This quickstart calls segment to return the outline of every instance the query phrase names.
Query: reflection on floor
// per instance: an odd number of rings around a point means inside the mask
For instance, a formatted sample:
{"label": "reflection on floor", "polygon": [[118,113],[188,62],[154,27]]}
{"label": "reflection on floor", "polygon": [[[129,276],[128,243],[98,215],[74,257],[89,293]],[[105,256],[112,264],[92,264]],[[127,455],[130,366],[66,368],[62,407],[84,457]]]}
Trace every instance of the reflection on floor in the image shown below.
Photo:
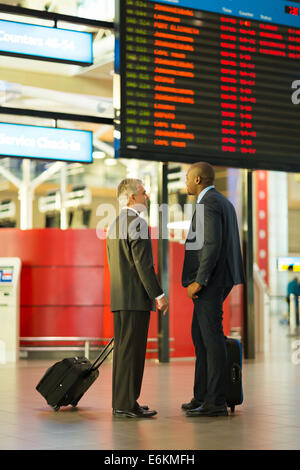
{"label": "reflection on floor", "polygon": [[[28,360],[20,360],[17,366],[0,364],[0,449],[105,449],[119,450],[130,449],[154,450],[159,449],[180,449],[184,450],[207,449],[300,449],[300,343],[295,343],[297,337],[288,337],[288,327],[279,324],[279,318],[272,318],[271,338],[269,352],[252,360],[244,361],[243,377],[245,401],[230,417],[207,418],[186,418],[180,407],[182,402],[189,400],[192,396],[193,370],[193,361],[178,361],[167,364],[158,364],[153,361],[147,361],[140,404],[148,404],[159,412],[152,420],[128,420],[113,418],[111,410],[111,361],[102,366],[98,380],[81,400],[77,409],[63,408],[58,412],[53,411],[36,391],[35,386],[46,369],[54,361]],[[294,349],[297,345],[299,353]]]}

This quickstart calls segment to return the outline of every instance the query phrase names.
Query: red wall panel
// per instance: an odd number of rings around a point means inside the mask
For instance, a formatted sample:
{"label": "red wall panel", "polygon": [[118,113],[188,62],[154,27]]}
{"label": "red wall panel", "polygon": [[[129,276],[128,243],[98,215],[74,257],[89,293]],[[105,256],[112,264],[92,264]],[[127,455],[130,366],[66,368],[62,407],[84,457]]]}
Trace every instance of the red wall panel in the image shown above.
{"label": "red wall panel", "polygon": [[269,255],[268,242],[269,238],[268,233],[268,171],[260,170],[254,173],[256,184],[256,195],[255,193],[256,201],[257,211],[256,231],[257,253],[257,262],[262,276],[267,285],[269,281]]}
{"label": "red wall panel", "polygon": [[0,229],[0,256],[16,256],[21,258],[23,266],[94,266],[103,265],[104,245],[103,240],[97,239],[96,230],[90,229],[76,229],[62,230],[53,228],[49,229],[44,229],[22,230],[5,228],[7,229]]}
{"label": "red wall panel", "polygon": [[244,285],[237,285],[233,287],[233,288],[229,297],[230,307],[230,329],[235,331],[242,335],[243,317],[244,290]]}
{"label": "red wall panel", "polygon": [[169,274],[169,286],[170,308],[170,321],[172,326],[174,341],[170,344],[174,349],[173,357],[190,357],[194,356],[194,349],[191,336],[191,326],[193,311],[193,304],[192,300],[188,298],[186,289],[181,286],[181,277],[184,255],[185,245],[175,242],[171,242],[169,245],[169,265],[170,269]]}
{"label": "red wall panel", "polygon": [[21,281],[22,286],[21,295],[21,305],[84,305],[103,305],[104,301],[103,293],[103,282],[104,266],[97,267],[83,266],[53,266],[49,267],[37,266],[30,267],[25,265],[22,270]]}
{"label": "red wall panel", "polygon": [[24,231],[17,229],[1,229],[0,234],[0,257],[20,257],[22,261],[20,307],[20,336],[84,336],[103,337],[104,283],[104,241],[98,238],[95,230],[80,230],[38,229]]}
{"label": "red wall panel", "polygon": [[97,337],[102,338],[104,333],[103,328],[103,307],[97,306],[82,306],[78,307],[74,306],[22,306],[20,321],[21,336],[25,337],[52,336],[62,336]]}

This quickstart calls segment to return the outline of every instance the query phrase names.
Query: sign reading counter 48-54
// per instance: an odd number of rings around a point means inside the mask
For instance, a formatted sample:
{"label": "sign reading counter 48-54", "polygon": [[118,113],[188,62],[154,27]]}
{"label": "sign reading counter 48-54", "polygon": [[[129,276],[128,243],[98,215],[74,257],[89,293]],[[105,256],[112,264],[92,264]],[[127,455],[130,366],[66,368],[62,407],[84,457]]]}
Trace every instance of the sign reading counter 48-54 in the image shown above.
{"label": "sign reading counter 48-54", "polygon": [[157,2],[150,0],[117,0],[116,16],[118,27],[116,34],[116,73],[120,78],[120,103],[116,107],[116,136],[115,147],[117,156],[165,161],[192,162],[205,159],[213,164],[253,169],[269,169],[300,172],[300,92],[300,17],[297,3],[280,0],[216,0],[169,0]]}
{"label": "sign reading counter 48-54", "polygon": [[0,54],[44,60],[62,62],[83,65],[91,65],[93,61],[92,34],[90,33],[76,31],[22,23],[10,21],[0,20]]}

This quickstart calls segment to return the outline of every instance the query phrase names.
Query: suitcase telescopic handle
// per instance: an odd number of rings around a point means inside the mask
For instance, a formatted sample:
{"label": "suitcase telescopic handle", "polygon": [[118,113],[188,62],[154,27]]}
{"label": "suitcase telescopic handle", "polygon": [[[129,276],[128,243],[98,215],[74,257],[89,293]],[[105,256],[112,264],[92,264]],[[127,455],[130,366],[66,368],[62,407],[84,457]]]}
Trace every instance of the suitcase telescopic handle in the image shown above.
{"label": "suitcase telescopic handle", "polygon": [[[114,342],[114,338],[113,337],[101,352],[99,356],[97,357],[92,365],[90,371],[98,369],[112,351],[114,347],[110,345]],[[111,346],[111,348],[109,347]]]}

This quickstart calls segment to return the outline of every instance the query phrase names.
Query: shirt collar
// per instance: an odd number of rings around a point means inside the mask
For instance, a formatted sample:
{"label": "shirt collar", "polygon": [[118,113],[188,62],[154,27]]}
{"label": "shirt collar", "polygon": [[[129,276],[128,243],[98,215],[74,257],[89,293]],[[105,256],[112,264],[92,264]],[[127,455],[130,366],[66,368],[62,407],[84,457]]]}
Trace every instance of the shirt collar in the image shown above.
{"label": "shirt collar", "polygon": [[197,201],[197,203],[200,203],[201,200],[207,192],[211,189],[216,188],[214,187],[216,186],[212,185],[210,186],[209,186],[202,190],[198,196]]}

